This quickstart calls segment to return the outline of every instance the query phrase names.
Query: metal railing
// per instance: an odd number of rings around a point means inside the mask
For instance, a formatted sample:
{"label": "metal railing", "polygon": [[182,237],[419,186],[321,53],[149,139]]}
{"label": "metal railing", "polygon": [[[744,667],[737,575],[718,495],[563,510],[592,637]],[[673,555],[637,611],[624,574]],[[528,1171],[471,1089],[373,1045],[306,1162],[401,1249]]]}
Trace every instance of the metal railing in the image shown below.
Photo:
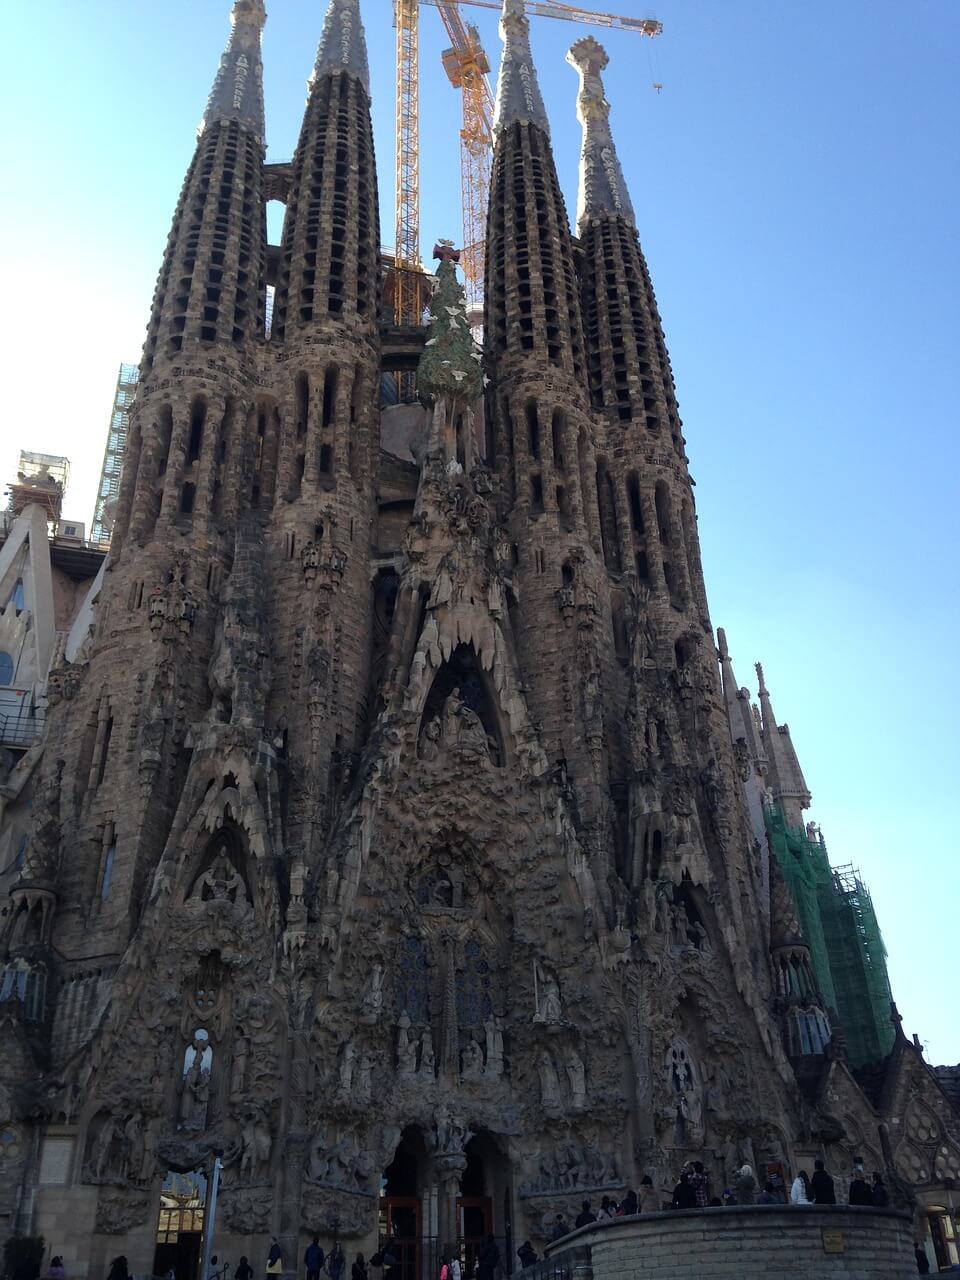
{"label": "metal railing", "polygon": [[7,688],[0,691],[0,746],[15,748],[29,748],[42,733],[44,721],[44,710],[31,705],[29,691]]}

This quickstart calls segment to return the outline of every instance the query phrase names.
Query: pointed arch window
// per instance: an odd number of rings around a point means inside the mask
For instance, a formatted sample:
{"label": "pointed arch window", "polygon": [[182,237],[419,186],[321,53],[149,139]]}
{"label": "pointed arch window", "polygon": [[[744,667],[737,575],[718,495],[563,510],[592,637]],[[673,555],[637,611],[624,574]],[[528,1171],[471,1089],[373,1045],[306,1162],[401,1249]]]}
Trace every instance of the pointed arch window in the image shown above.
{"label": "pointed arch window", "polygon": [[456,974],[456,1001],[458,1025],[463,1028],[480,1027],[493,1016],[491,969],[479,940],[469,938],[464,945],[464,965]]}
{"label": "pointed arch window", "polygon": [[414,1026],[424,1025],[430,1021],[430,996],[429,963],[425,944],[422,938],[410,937],[403,940],[399,951],[396,990],[396,1010],[398,1015],[406,1012]]}

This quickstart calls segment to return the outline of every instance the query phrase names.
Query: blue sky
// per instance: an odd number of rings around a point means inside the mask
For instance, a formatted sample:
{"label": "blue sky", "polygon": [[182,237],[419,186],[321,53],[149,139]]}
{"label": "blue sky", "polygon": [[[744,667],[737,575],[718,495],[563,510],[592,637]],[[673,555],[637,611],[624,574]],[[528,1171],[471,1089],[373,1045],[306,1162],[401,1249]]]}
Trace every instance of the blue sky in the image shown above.
{"label": "blue sky", "polygon": [[[697,489],[703,556],[713,621],[726,628],[739,681],[754,687],[752,662],[762,659],[777,715],[789,722],[834,862],[856,864],[872,889],[906,1032],[918,1031],[933,1062],[960,1061],[954,940],[960,902],[955,807],[960,709],[954,673],[958,614],[958,175],[960,6],[953,0],[846,0],[798,5],[772,0],[658,0],[665,33],[655,42],[628,33],[596,32],[612,58],[606,77],[612,120],[664,320]],[[67,514],[90,521],[117,365],[137,358],[171,215],[228,26],[225,0],[8,0],[3,101],[9,196],[0,209],[6,295],[2,324],[7,362],[0,474],[10,478],[19,446],[70,455],[73,467]],[[438,235],[459,239],[458,100],[439,64],[444,37],[436,10],[421,11],[423,245],[428,252]],[[324,6],[321,0],[271,0],[264,43],[269,157],[292,156]],[[568,208],[575,209],[579,130],[574,117],[576,78],[563,53],[586,28],[536,18],[532,38]],[[362,0],[370,53],[385,242],[393,240],[393,35],[389,0]],[[495,14],[472,9],[494,67],[499,53]],[[635,17],[650,13],[638,0],[599,0]]]}

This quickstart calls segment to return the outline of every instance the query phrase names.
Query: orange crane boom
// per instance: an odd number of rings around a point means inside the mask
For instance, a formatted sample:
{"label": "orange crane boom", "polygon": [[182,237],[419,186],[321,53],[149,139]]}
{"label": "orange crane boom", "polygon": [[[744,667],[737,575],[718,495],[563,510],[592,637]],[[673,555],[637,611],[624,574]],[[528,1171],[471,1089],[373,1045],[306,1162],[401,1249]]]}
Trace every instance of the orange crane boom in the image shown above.
{"label": "orange crane boom", "polygon": [[[452,46],[442,54],[444,67],[452,85],[462,91],[461,163],[463,234],[463,266],[468,303],[480,304],[483,292],[485,225],[488,201],[493,130],[494,100],[487,77],[490,67],[475,27],[464,23],[459,11],[460,4],[500,11],[500,0],[394,0],[397,35],[397,147],[396,262],[411,269],[396,272],[404,306],[397,305],[398,322],[415,322],[416,283],[410,271],[419,265],[419,123],[418,6],[422,4],[438,8]],[[654,38],[663,31],[659,20],[597,12],[554,0],[524,0],[527,14],[622,30]]]}

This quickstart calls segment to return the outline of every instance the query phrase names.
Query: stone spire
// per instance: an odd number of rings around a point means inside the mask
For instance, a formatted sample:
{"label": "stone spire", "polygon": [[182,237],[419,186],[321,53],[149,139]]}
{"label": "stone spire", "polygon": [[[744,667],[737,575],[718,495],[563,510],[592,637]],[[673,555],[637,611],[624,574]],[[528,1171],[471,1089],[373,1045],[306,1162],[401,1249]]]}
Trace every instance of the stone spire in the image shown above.
{"label": "stone spire", "polygon": [[380,273],[379,219],[366,46],[358,0],[330,0],[310,81],[307,104],[292,168],[293,180],[285,221],[271,335],[275,342],[288,341],[294,330],[303,330],[328,317],[340,321],[355,317],[372,329],[375,325]]}
{"label": "stone spire", "polygon": [[769,764],[769,779],[775,800],[783,806],[787,820],[791,825],[798,826],[802,824],[802,811],[810,806],[811,796],[800,767],[799,761],[793,746],[788,725],[777,725],[769,692],[765,684],[762,666],[757,662],[756,669],[758,681],[764,743]]}
{"label": "stone spire", "polygon": [[596,40],[589,36],[576,42],[567,53],[567,61],[579,72],[581,83],[577,112],[583,131],[579,178],[577,216],[578,229],[582,232],[585,222],[591,217],[601,214],[619,215],[633,226],[635,222],[633,209],[609,126],[610,105],[605,96],[600,74],[609,61],[606,51]]}
{"label": "stone spire", "polygon": [[506,125],[519,121],[534,124],[549,135],[549,125],[532,60],[529,39],[529,23],[524,11],[524,0],[504,0],[499,29],[504,44],[499,71],[494,122],[495,131],[499,132]]}
{"label": "stone spire", "polygon": [[766,763],[764,748],[747,690],[738,688],[723,627],[717,629],[718,649],[721,667],[721,682],[731,735],[734,743],[740,738],[744,739],[750,758],[761,767]]}
{"label": "stone spire", "polygon": [[320,77],[338,72],[345,72],[354,76],[360,81],[369,96],[369,76],[367,50],[358,0],[331,0],[326,15],[319,44],[311,85]]}
{"label": "stone spire", "polygon": [[262,32],[267,14],[262,0],[235,0],[231,16],[231,35],[226,49],[221,58],[220,65],[199,130],[200,135],[214,123],[236,121],[263,143],[265,130],[264,119],[262,62],[260,49]]}

